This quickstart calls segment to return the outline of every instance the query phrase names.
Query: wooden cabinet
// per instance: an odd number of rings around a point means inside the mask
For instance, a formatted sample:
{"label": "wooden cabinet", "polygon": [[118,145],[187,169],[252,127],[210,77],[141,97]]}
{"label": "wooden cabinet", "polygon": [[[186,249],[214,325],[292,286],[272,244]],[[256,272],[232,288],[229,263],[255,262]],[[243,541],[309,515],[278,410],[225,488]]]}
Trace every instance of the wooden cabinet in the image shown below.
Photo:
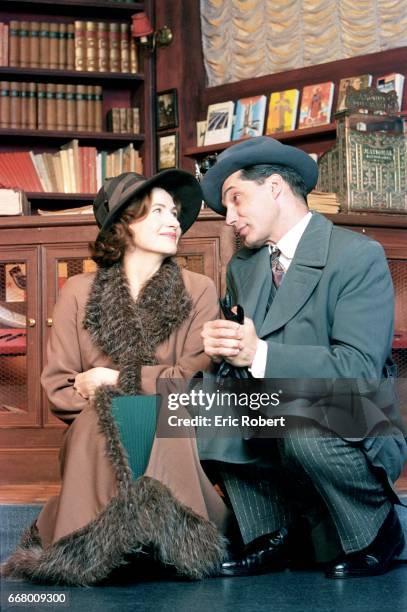
{"label": "wooden cabinet", "polygon": [[[0,474],[0,484],[45,483],[57,482],[59,477],[57,456],[66,426],[50,413],[48,401],[40,385],[40,375],[46,359],[46,343],[52,324],[52,311],[59,291],[68,277],[92,269],[94,264],[89,258],[87,245],[98,233],[92,216],[77,215],[68,217],[18,217],[0,220],[0,302],[1,312],[15,315],[20,328],[0,327],[0,460],[2,467]],[[213,279],[220,294],[224,292],[225,268],[235,249],[234,230],[225,226],[219,216],[209,211],[203,211],[202,215],[181,241],[177,258],[180,265],[207,275]],[[6,282],[12,271],[17,282]]]}

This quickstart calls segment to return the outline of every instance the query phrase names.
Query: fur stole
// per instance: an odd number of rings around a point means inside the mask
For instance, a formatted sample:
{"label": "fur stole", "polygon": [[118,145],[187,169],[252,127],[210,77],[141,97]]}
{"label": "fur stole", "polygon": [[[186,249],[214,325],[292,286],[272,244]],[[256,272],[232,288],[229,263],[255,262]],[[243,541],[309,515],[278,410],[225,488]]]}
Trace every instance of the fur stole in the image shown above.
{"label": "fur stole", "polygon": [[106,450],[115,472],[118,494],[94,520],[83,528],[62,538],[46,549],[42,547],[35,523],[24,533],[19,547],[2,567],[2,575],[44,583],[91,585],[105,579],[115,567],[126,563],[125,556],[148,546],[162,564],[173,566],[179,574],[195,579],[215,574],[224,556],[225,542],[214,525],[176,500],[168,488],[155,479],[144,476],[133,481],[125,449],[121,443],[117,427],[111,413],[111,400],[118,395],[137,395],[141,388],[140,373],[142,365],[154,365],[156,347],[177,330],[190,314],[193,303],[185,289],[180,270],[174,261],[168,258],[142,290],[136,302],[131,297],[126,278],[119,264],[97,272],[87,305],[84,326],[89,332],[94,343],[113,359],[120,369],[118,386],[103,386],[98,389],[94,401],[100,429],[106,439]]}

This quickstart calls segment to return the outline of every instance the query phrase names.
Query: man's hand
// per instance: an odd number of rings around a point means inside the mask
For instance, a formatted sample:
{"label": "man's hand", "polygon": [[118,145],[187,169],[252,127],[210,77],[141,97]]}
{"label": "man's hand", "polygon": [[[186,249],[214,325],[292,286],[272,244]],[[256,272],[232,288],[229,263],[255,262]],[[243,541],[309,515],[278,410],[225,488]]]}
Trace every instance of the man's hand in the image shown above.
{"label": "man's hand", "polygon": [[119,373],[118,371],[108,368],[102,367],[95,367],[85,372],[77,374],[75,378],[74,389],[85,399],[89,399],[93,397],[98,387],[103,384],[110,385],[116,385],[118,381]]}
{"label": "man's hand", "polygon": [[257,349],[258,338],[256,332],[253,321],[249,318],[245,317],[243,325],[227,320],[216,320],[205,323],[201,335],[203,341],[205,353],[216,363],[224,360],[233,365],[239,367],[251,366]]}

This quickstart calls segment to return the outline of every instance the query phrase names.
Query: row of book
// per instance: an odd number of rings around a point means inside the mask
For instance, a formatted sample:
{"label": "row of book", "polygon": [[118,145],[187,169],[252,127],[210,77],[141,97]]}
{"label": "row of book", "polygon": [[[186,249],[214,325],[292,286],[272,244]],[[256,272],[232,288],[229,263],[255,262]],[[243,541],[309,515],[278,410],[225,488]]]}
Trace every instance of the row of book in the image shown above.
{"label": "row of book", "polygon": [[106,120],[107,126],[107,130],[114,133],[131,133],[136,134],[140,133],[140,111],[139,107],[114,107],[107,112]]}
{"label": "row of book", "polygon": [[[267,122],[265,122],[267,99],[266,95],[255,96],[238,100],[236,104],[232,101],[209,105],[206,122],[197,122],[197,142],[198,146],[215,144],[263,134],[265,123],[266,127],[265,132],[268,136],[276,133],[324,125],[330,123],[331,119],[333,100],[335,87],[333,82],[325,82],[306,86],[302,89],[300,102],[300,92],[297,88],[271,93],[269,97]],[[366,74],[340,80],[337,101],[336,112],[345,109],[346,92],[349,85],[358,91],[372,85],[372,75]],[[379,91],[387,92],[392,90],[396,91],[400,110],[402,105],[404,75],[397,73],[376,77],[376,86]]]}
{"label": "row of book", "polygon": [[38,83],[31,82],[27,83],[0,81],[0,128],[12,128],[50,130],[66,130],[98,132],[102,131],[102,87],[93,85]]}
{"label": "row of book", "polygon": [[131,35],[129,23],[117,22],[76,21],[72,23],[37,21],[21,21],[11,20],[9,24],[0,23],[0,65],[14,67],[41,68],[51,69],[106,72],[137,73],[139,69],[136,41]]}
{"label": "row of book", "polygon": [[142,174],[143,170],[142,160],[132,143],[113,152],[97,151],[96,147],[86,146],[79,146],[78,140],[74,139],[61,147],[57,153],[36,153],[32,151],[20,151],[0,152],[0,187],[8,189],[19,189],[29,192],[70,193],[78,193],[95,194],[102,185],[105,178],[119,175],[123,172],[136,172]]}

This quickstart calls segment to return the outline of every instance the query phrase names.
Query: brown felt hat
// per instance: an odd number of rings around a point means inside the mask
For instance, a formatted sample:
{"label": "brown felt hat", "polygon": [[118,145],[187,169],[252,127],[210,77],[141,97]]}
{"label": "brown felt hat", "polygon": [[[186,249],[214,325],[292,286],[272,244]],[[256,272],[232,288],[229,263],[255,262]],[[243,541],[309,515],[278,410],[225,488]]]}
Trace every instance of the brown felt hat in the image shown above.
{"label": "brown felt hat", "polygon": [[169,169],[161,172],[148,179],[139,174],[131,172],[123,173],[116,177],[107,179],[95,198],[93,205],[94,216],[101,231],[109,229],[127,207],[136,199],[141,199],[155,188],[159,187],[171,193],[181,204],[179,219],[182,233],[186,232],[193,223],[198,215],[202,204],[203,196],[199,182],[188,172],[176,169]]}

